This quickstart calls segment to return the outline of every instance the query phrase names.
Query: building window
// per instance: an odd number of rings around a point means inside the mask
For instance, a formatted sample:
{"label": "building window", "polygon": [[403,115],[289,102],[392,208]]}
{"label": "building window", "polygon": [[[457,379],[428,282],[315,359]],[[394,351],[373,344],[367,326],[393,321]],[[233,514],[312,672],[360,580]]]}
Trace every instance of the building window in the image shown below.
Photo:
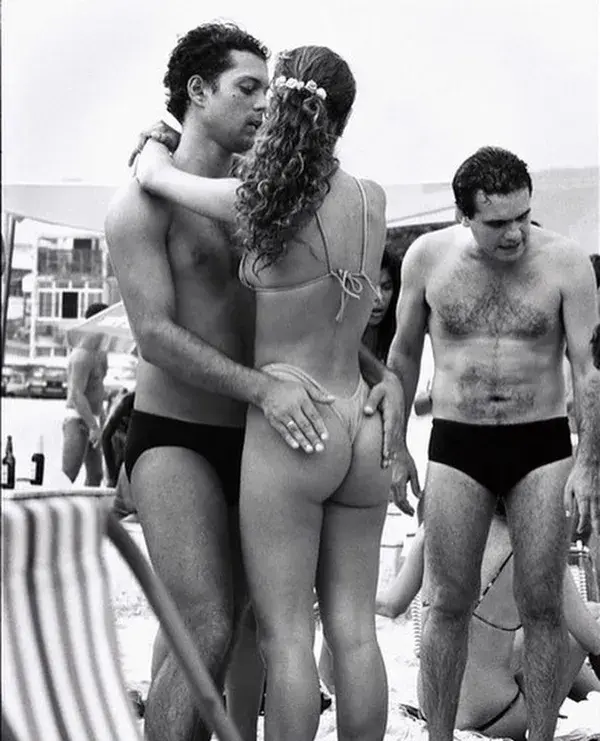
{"label": "building window", "polygon": [[38,317],[51,318],[53,317],[53,293],[50,291],[39,291],[38,296]]}
{"label": "building window", "polygon": [[62,304],[61,317],[65,319],[74,319],[78,318],[78,292],[72,291],[62,291]]}

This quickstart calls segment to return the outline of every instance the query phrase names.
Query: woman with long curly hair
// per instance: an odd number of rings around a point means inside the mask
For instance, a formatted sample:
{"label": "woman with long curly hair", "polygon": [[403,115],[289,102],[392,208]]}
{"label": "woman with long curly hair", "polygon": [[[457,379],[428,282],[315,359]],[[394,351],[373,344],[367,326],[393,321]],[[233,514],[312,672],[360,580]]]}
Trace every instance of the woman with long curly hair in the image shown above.
{"label": "woman with long curly hair", "polygon": [[241,167],[239,179],[201,179],[173,168],[166,149],[154,141],[145,146],[136,174],[143,187],[209,217],[236,224],[243,249],[239,278],[256,293],[255,365],[281,379],[293,379],[332,396],[333,402],[318,404],[330,436],[315,456],[289,448],[255,408],[249,408],[242,468],[240,514],[245,559],[267,672],[265,738],[269,741],[306,741],[316,736],[320,706],[318,673],[313,652],[314,623],[313,590],[316,586],[325,636],[333,654],[339,738],[376,741],[384,737],[387,717],[387,688],[385,670],[376,637],[374,612],[381,536],[391,481],[390,469],[381,467],[382,423],[380,415],[365,416],[363,409],[369,389],[359,370],[359,347],[374,304],[386,234],[384,192],[376,183],[355,179],[340,168],[334,148],[345,127],[355,96],[355,80],[346,62],[326,47],[306,46],[284,53],[278,58],[267,115],[255,147]]}

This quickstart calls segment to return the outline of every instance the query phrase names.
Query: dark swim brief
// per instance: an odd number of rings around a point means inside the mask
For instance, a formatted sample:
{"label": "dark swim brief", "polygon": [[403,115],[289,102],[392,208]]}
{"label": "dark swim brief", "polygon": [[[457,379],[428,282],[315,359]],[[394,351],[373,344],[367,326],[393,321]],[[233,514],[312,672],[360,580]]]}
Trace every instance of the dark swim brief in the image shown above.
{"label": "dark swim brief", "polygon": [[130,479],[133,468],[140,456],[149,449],[160,447],[178,447],[188,449],[202,456],[213,468],[220,480],[226,501],[232,507],[239,503],[241,464],[245,429],[193,423],[142,412],[134,409],[132,413],[128,431],[125,454],[125,466],[128,479]]}
{"label": "dark swim brief", "polygon": [[429,460],[450,466],[468,475],[496,496],[504,496],[530,472],[542,466],[570,457],[572,453],[570,434],[567,417],[559,417],[528,423],[505,425],[475,425],[440,419],[434,419],[429,445]]}

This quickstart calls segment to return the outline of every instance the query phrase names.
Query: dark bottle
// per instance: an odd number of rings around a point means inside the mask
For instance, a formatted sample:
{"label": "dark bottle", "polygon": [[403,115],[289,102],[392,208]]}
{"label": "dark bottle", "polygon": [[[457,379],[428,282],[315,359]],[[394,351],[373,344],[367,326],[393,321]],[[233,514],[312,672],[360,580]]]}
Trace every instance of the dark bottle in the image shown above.
{"label": "dark bottle", "polygon": [[8,435],[7,440],[5,454],[2,460],[1,466],[2,470],[1,479],[1,484],[2,488],[11,489],[15,489],[15,475],[16,461],[13,452],[12,436]]}
{"label": "dark bottle", "polygon": [[38,443],[38,448],[31,458],[31,472],[30,483],[34,485],[42,485],[43,481],[45,460],[43,449],[43,439],[40,435]]}

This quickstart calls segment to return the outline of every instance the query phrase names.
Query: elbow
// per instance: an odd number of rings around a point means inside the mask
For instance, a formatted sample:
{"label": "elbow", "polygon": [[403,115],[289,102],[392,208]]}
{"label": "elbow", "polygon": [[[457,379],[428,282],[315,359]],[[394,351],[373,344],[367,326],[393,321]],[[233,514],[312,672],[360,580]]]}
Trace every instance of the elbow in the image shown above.
{"label": "elbow", "polygon": [[160,351],[164,345],[164,339],[165,335],[163,323],[155,320],[150,320],[143,323],[137,333],[137,338],[138,352],[141,358],[146,362],[155,365],[159,364],[160,359],[164,353]]}

